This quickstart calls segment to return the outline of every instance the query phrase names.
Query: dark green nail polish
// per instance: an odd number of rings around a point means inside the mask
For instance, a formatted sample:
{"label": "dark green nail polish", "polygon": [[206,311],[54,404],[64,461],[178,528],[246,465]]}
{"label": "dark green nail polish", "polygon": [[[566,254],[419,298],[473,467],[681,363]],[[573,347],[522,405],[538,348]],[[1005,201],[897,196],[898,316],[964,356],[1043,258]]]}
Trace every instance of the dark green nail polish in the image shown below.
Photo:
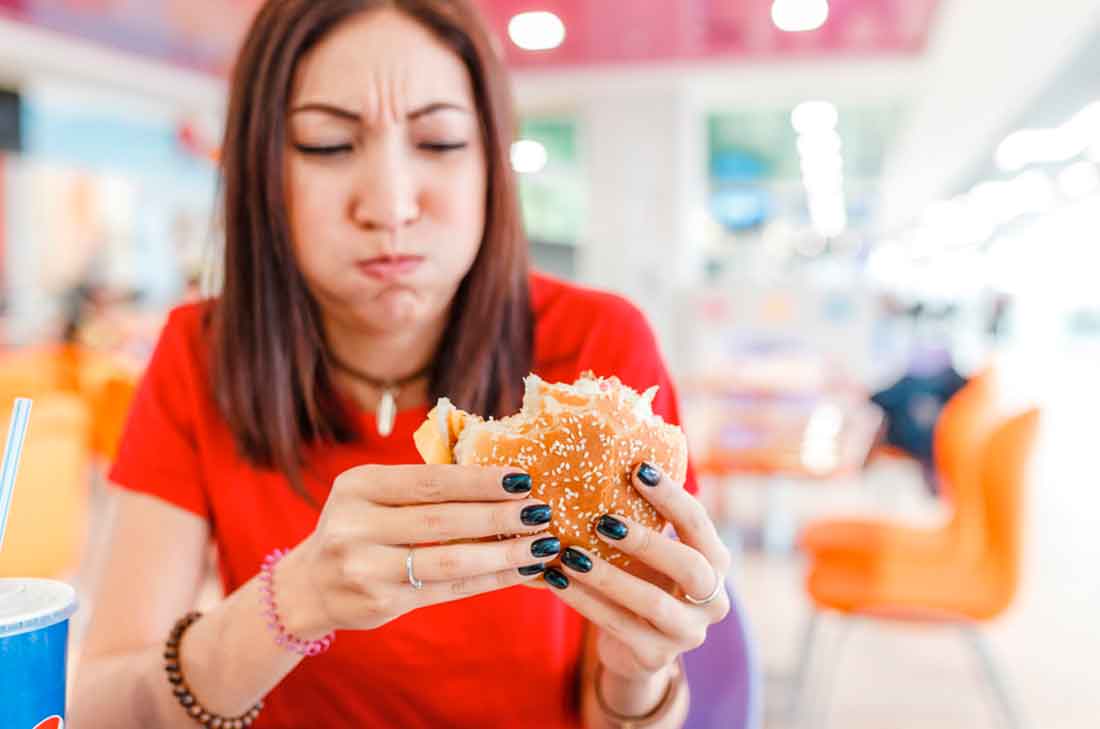
{"label": "dark green nail polish", "polygon": [[537,540],[531,545],[531,552],[533,556],[541,558],[548,557],[557,554],[561,549],[561,545],[559,539],[552,537],[548,537]]}
{"label": "dark green nail polish", "polygon": [[659,471],[648,463],[643,463],[638,470],[638,479],[644,484],[651,487],[657,486],[661,477]]}
{"label": "dark green nail polish", "polygon": [[546,524],[551,521],[551,509],[549,505],[532,505],[524,508],[521,512],[521,520],[523,524],[530,526]]}
{"label": "dark green nail polish", "polygon": [[582,573],[588,573],[593,567],[592,560],[586,555],[570,546],[562,555],[562,562],[569,568]]}
{"label": "dark green nail polish", "polygon": [[504,476],[502,484],[505,491],[514,494],[530,492],[532,487],[531,478],[528,474],[520,473],[515,473]]}
{"label": "dark green nail polish", "polygon": [[548,568],[543,574],[543,579],[549,584],[559,590],[567,588],[569,584],[569,580],[565,575],[555,568]]}
{"label": "dark green nail polish", "polygon": [[611,539],[618,540],[624,539],[628,533],[628,528],[623,522],[609,515],[604,515],[599,520],[596,527],[598,532]]}
{"label": "dark green nail polish", "polygon": [[530,576],[541,573],[545,570],[545,565],[541,563],[534,564],[518,568],[519,574],[523,576]]}

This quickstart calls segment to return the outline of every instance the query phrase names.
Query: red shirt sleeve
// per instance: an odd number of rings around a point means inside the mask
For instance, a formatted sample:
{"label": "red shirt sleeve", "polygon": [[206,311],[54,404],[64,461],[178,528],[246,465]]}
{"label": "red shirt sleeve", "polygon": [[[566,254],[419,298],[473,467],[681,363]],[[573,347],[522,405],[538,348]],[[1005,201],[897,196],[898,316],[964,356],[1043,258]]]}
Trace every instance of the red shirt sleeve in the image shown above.
{"label": "red shirt sleeve", "polygon": [[[663,359],[655,336],[644,314],[635,306],[623,298],[606,294],[606,314],[596,318],[587,340],[588,351],[582,361],[599,362],[602,370],[595,373],[604,376],[615,375],[625,384],[640,392],[654,385],[659,387],[652,409],[667,422],[677,425],[681,424],[677,391]],[[689,459],[684,487],[691,493],[698,494],[698,485],[693,466]]]}
{"label": "red shirt sleeve", "polygon": [[201,326],[201,312],[194,306],[176,309],[169,317],[162,331],[153,355],[136,393],[115,461],[109,475],[111,481],[123,488],[155,496],[206,519],[210,519],[210,508],[201,473],[197,444],[197,399],[204,396],[200,361],[196,350]]}

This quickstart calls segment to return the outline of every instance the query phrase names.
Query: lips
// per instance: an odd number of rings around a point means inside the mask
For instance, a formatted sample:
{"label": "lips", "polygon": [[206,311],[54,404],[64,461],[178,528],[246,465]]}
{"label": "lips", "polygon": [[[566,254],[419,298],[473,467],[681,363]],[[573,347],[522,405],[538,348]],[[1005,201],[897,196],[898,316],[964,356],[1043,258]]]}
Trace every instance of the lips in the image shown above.
{"label": "lips", "polygon": [[368,276],[377,280],[395,280],[413,274],[422,264],[424,260],[423,256],[399,255],[397,256],[380,256],[358,262],[357,267]]}

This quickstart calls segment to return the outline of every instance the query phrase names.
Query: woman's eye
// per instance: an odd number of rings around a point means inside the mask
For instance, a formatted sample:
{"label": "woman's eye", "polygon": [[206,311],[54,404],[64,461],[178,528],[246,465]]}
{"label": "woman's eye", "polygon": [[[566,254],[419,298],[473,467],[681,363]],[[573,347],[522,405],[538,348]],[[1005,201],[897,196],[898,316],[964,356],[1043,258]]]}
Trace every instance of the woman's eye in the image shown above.
{"label": "woman's eye", "polygon": [[430,142],[420,144],[419,147],[424,150],[432,152],[440,153],[467,148],[467,142],[441,143]]}
{"label": "woman's eye", "polygon": [[350,144],[328,145],[317,145],[295,144],[295,148],[303,154],[319,156],[332,156],[341,154],[351,152],[354,147]]}

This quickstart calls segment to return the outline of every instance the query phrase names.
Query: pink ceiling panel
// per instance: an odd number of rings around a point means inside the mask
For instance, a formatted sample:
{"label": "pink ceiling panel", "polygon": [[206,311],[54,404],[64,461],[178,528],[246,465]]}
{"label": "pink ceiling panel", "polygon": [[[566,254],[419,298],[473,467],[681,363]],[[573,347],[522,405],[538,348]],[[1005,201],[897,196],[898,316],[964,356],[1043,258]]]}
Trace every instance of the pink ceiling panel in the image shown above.
{"label": "pink ceiling panel", "polygon": [[[829,20],[820,30],[804,33],[784,33],[773,26],[770,17],[771,0],[474,0],[503,42],[510,66],[528,69],[741,58],[810,57],[855,54],[911,54],[923,51],[939,0],[832,0]],[[0,14],[136,52],[215,72],[226,71],[245,28],[260,0],[0,0]],[[514,14],[531,10],[550,10],[563,19],[568,33],[563,46],[550,51],[526,52],[507,41],[507,23]]]}
{"label": "pink ceiling panel", "polygon": [[567,33],[565,44],[551,51],[528,52],[506,43],[510,65],[525,68],[684,60],[695,61],[717,58],[855,54],[899,54],[922,52],[939,0],[832,0],[829,20],[820,30],[803,33],[784,33],[773,26],[770,15],[772,0],[655,0],[648,2],[613,0],[477,0],[495,31],[505,38],[508,20],[516,13],[533,10],[548,10],[562,17]]}

